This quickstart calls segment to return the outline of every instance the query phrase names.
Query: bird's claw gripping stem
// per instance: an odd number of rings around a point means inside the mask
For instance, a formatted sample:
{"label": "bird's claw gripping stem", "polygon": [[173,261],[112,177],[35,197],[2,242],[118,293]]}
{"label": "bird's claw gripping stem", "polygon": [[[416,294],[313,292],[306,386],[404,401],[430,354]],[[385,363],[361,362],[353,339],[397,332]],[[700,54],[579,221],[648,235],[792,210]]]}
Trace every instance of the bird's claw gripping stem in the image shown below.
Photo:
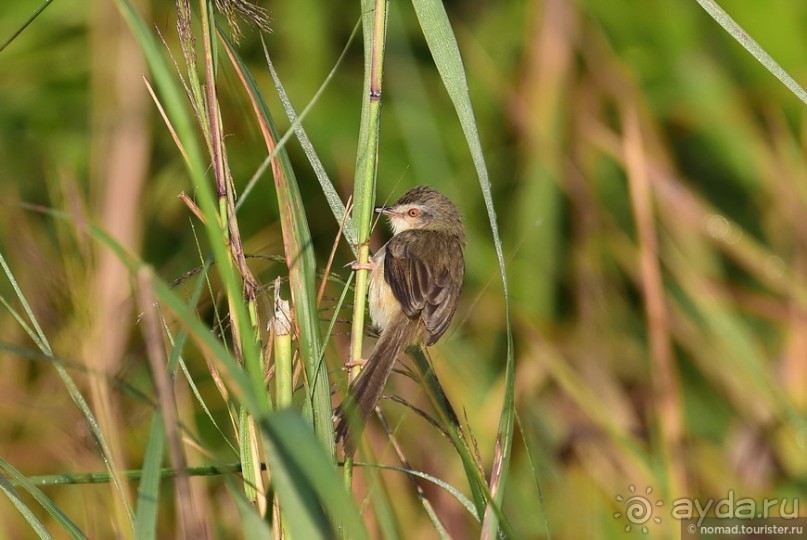
{"label": "bird's claw gripping stem", "polygon": [[358,270],[366,270],[371,271],[375,269],[375,264],[371,257],[367,263],[361,263],[356,260],[349,263],[350,268],[355,271]]}
{"label": "bird's claw gripping stem", "polygon": [[345,368],[362,367],[366,365],[367,361],[367,359],[361,358],[357,358],[359,359],[349,361],[344,364]]}

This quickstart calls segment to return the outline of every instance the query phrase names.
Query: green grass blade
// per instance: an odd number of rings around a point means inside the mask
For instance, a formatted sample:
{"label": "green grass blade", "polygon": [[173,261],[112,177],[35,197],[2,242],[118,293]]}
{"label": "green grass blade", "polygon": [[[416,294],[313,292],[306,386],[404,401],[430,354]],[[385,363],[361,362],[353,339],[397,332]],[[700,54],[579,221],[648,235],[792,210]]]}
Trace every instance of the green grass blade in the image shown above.
{"label": "green grass blade", "polygon": [[[459,49],[443,5],[439,0],[413,0],[413,5],[436,66],[455,108],[474,162],[485,202],[498,261],[503,287],[507,341],[507,351],[504,400],[500,418],[496,455],[491,473],[491,492],[497,505],[501,506],[504,494],[511,453],[514,430],[514,390],[515,372],[509,291],[507,282],[503,252],[491,192],[489,179],[473,110],[470,99],[467,82]],[[496,535],[497,519],[495,512],[487,512],[482,535],[492,538]]]}
{"label": "green grass blade", "polygon": [[157,517],[159,506],[159,490],[161,477],[160,473],[163,459],[165,442],[165,432],[163,428],[163,420],[161,412],[157,410],[152,419],[149,437],[143,461],[142,475],[138,488],[138,498],[134,526],[135,538],[139,540],[151,540],[156,538]]}
{"label": "green grass blade", "polygon": [[376,468],[401,472],[411,476],[421,478],[439,487],[448,493],[467,510],[470,515],[477,521],[479,521],[479,516],[475,504],[452,485],[432,475],[423,472],[396,466],[384,465],[372,463],[367,463],[355,462],[356,467]]}
{"label": "green grass blade", "polygon": [[236,486],[234,482],[228,482],[228,491],[234,502],[240,518],[240,521],[245,539],[250,540],[264,540],[272,537],[272,531],[268,523],[260,516],[255,507],[245,496],[243,490]]}
{"label": "green grass blade", "polygon": [[[5,474],[9,476],[17,485],[23,487],[62,527],[71,538],[78,539],[84,539],[88,537],[60,510],[58,506],[37,487],[33,484],[19,471],[0,457],[0,466]],[[7,493],[19,510],[24,513],[17,503],[19,496],[10,483],[0,475],[0,480],[4,484],[2,487]],[[14,491],[13,495],[8,490]],[[26,505],[25,509],[30,512]],[[29,518],[29,523],[33,524]],[[38,531],[37,527],[33,527]],[[47,537],[51,537],[45,533]]]}
{"label": "green grass blade", "polygon": [[[319,330],[315,283],[316,266],[311,238],[296,178],[285,150],[280,150],[273,162],[273,169],[291,291],[295,322],[297,326],[301,359],[305,367],[309,389],[309,401],[313,417],[314,430],[329,452],[334,455],[334,444],[330,392],[325,364],[320,361],[321,341]],[[278,135],[267,105],[255,80],[230,42],[223,34],[218,33],[223,45],[251,100],[270,153],[274,151]]]}
{"label": "green grass blade", "polygon": [[334,536],[335,529],[331,527],[328,518],[343,530],[347,538],[359,540],[369,538],[353,500],[345,491],[341,479],[328,456],[324,451],[299,413],[293,409],[285,409],[270,414],[265,422],[261,423],[266,451],[266,457],[283,512],[291,537],[310,539]]}
{"label": "green grass blade", "polygon": [[8,38],[0,45],[0,53],[17,38],[39,15],[51,4],[53,0],[44,0],[23,24]]}
{"label": "green grass blade", "polygon": [[10,484],[6,478],[0,475],[0,490],[4,491],[14,505],[41,539],[51,539],[52,537],[47,531],[42,523],[36,517],[30,509],[20,497],[16,490]]}
{"label": "green grass blade", "polygon": [[446,430],[451,436],[452,441],[460,457],[472,494],[477,520],[483,515],[486,501],[489,497],[486,493],[486,488],[482,470],[480,471],[465,440],[459,433],[460,427],[458,418],[431,366],[430,362],[422,349],[414,349],[409,351],[409,355],[413,360],[422,378],[422,386],[428,390],[428,395],[432,399],[434,408],[443,422]]}
{"label": "green grass blade", "polygon": [[741,45],[773,75],[781,82],[797,97],[807,105],[807,91],[800,85],[729,15],[725,10],[712,0],[697,0],[701,7],[717,22]]}
{"label": "green grass blade", "polygon": [[[87,402],[84,398],[74,381],[60,361],[55,357],[48,340],[41,328],[25,296],[20,288],[3,255],[0,252],[0,266],[9,280],[31,323],[38,339],[35,340],[43,354],[50,358],[54,367],[72,399],[87,421],[91,432],[100,448],[103,460],[109,471],[113,472],[113,464],[110,451],[99,425]],[[115,488],[118,493],[130,519],[134,518],[126,494],[119,482],[115,479]]]}
{"label": "green grass blade", "polygon": [[[510,319],[510,295],[504,265],[504,257],[490,189],[490,183],[477,127],[459,48],[442,3],[437,0],[411,0],[436,66],[456,110],[469,148],[471,152],[487,210],[499,265],[504,292],[505,314],[507,329],[507,364],[505,376],[505,389],[496,448],[496,456],[491,473],[490,490],[497,505],[501,506],[503,498],[513,441],[513,428],[515,409],[515,364],[513,356],[513,337]],[[495,536],[498,520],[494,512],[488,512],[485,521],[483,535],[491,538]]]}
{"label": "green grass blade", "polygon": [[479,520],[485,513],[486,502],[488,506],[487,512],[495,514],[498,519],[502,520],[502,529],[506,536],[511,536],[512,527],[503,514],[501,508],[501,504],[495,501],[492,495],[492,489],[486,484],[483,472],[478,467],[471,450],[461,432],[461,428],[457,416],[431,366],[425,354],[422,349],[414,349],[409,351],[409,356],[413,359],[422,378],[422,386],[428,389],[428,394],[435,409],[438,413],[451,440],[460,458],[471,489],[476,515]]}
{"label": "green grass blade", "polygon": [[[320,97],[338,69],[355,37],[359,26],[358,22],[332,69],[308,104],[298,116],[284,87],[275,69],[263,40],[264,55],[277,92],[291,125],[289,132],[296,135],[320,183],[323,192],[337,222],[345,224],[342,228],[344,236],[352,250],[356,253],[356,235],[353,222],[344,220],[345,207],[315,150],[301,122]],[[283,148],[288,135],[284,135],[277,144],[278,149]]]}

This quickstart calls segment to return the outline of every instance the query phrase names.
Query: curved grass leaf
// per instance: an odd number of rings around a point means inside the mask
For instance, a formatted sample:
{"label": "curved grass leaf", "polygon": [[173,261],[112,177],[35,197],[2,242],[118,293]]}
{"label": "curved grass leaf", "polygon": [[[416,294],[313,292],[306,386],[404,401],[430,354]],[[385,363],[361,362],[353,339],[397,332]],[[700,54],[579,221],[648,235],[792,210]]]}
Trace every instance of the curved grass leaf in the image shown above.
{"label": "curved grass leaf", "polygon": [[344,219],[345,206],[329,177],[310,140],[302,124],[303,120],[322,94],[341,64],[358,30],[359,23],[357,23],[334,66],[320,86],[316,93],[298,116],[271,60],[264,39],[262,42],[265,58],[277,92],[291,125],[288,133],[278,141],[277,150],[282,149],[291,133],[296,135],[320,183],[324,195],[338,223],[344,223],[342,231],[351,249],[356,253],[356,235],[353,223]]}
{"label": "curved grass leaf", "polygon": [[41,539],[48,539],[52,538],[43,525],[36,517],[30,509],[20,497],[16,490],[10,484],[6,478],[0,476],[0,490],[4,491],[14,505]]}
{"label": "curved grass leaf", "polygon": [[355,467],[363,467],[376,468],[401,472],[411,476],[421,478],[430,482],[446,491],[465,508],[468,512],[476,521],[480,520],[474,503],[453,486],[445,481],[423,472],[396,466],[385,465],[370,463],[355,462]]}
{"label": "curved grass leaf", "polygon": [[[500,417],[496,456],[491,474],[490,490],[496,505],[501,506],[508,472],[514,429],[514,378],[515,372],[509,291],[506,275],[503,252],[491,192],[489,179],[471,102],[460,52],[443,5],[439,0],[412,0],[423,33],[443,82],[455,108],[474,162],[486,207],[496,251],[503,286],[507,341],[507,350],[504,400]],[[488,511],[483,527],[483,536],[495,537],[497,527],[497,513]]]}
{"label": "curved grass leaf", "polygon": [[[18,485],[22,487],[35,498],[40,505],[57,521],[71,538],[78,539],[83,539],[87,538],[81,530],[37,487],[26,477],[9,463],[0,458],[0,468]],[[41,538],[51,538],[45,530],[43,537],[44,526],[33,515],[5,477],[0,476],[0,489],[3,489],[37,532]]]}
{"label": "curved grass leaf", "polygon": [[740,44],[772,74],[803,102],[807,105],[807,91],[801,86],[730,16],[714,0],[697,0],[700,6],[717,22]]}
{"label": "curved grass leaf", "polygon": [[[495,503],[491,488],[485,483],[484,472],[478,467],[470,448],[463,436],[458,418],[424,352],[421,348],[413,348],[408,351],[422,377],[422,386],[428,389],[428,394],[433,406],[440,416],[446,429],[445,430],[459,455],[469,483],[474,500],[477,516],[480,520],[484,514],[494,514],[497,519],[502,520],[501,527],[505,536],[513,537],[512,527],[502,512],[500,504]],[[484,519],[491,519],[486,515]],[[486,502],[489,503],[486,511]]]}

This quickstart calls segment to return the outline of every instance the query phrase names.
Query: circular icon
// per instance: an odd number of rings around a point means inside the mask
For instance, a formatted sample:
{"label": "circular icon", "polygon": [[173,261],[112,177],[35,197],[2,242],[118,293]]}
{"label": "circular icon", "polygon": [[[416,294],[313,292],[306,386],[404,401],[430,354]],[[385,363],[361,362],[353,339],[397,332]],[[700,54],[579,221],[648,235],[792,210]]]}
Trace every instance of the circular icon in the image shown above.
{"label": "circular icon", "polygon": [[646,498],[640,495],[636,495],[625,500],[624,504],[626,519],[632,523],[637,525],[645,523],[652,517],[653,511],[652,503]]}
{"label": "circular icon", "polygon": [[659,500],[654,503],[649,498],[652,493],[652,487],[647,487],[645,491],[645,495],[635,494],[636,490],[634,485],[630,484],[628,489],[632,495],[627,498],[617,495],[616,500],[622,504],[623,512],[618,512],[613,515],[618,519],[624,515],[628,523],[625,528],[625,532],[630,532],[633,525],[642,525],[641,529],[644,534],[648,534],[648,529],[645,524],[651,520],[655,523],[661,523],[661,518],[654,515],[654,507],[663,505],[663,502]]}

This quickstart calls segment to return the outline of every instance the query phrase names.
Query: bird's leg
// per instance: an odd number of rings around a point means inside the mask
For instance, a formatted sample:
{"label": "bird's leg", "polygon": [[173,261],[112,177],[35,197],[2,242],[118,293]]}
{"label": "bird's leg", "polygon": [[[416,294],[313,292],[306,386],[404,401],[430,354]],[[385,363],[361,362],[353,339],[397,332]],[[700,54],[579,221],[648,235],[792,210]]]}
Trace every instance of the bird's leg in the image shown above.
{"label": "bird's leg", "polygon": [[344,364],[344,368],[349,369],[355,367],[363,367],[367,364],[367,359],[361,358],[359,358],[355,360],[350,360]]}
{"label": "bird's leg", "polygon": [[360,263],[357,259],[348,264],[352,270],[365,270],[372,271],[376,268],[376,263],[372,256],[370,256],[367,263]]}

